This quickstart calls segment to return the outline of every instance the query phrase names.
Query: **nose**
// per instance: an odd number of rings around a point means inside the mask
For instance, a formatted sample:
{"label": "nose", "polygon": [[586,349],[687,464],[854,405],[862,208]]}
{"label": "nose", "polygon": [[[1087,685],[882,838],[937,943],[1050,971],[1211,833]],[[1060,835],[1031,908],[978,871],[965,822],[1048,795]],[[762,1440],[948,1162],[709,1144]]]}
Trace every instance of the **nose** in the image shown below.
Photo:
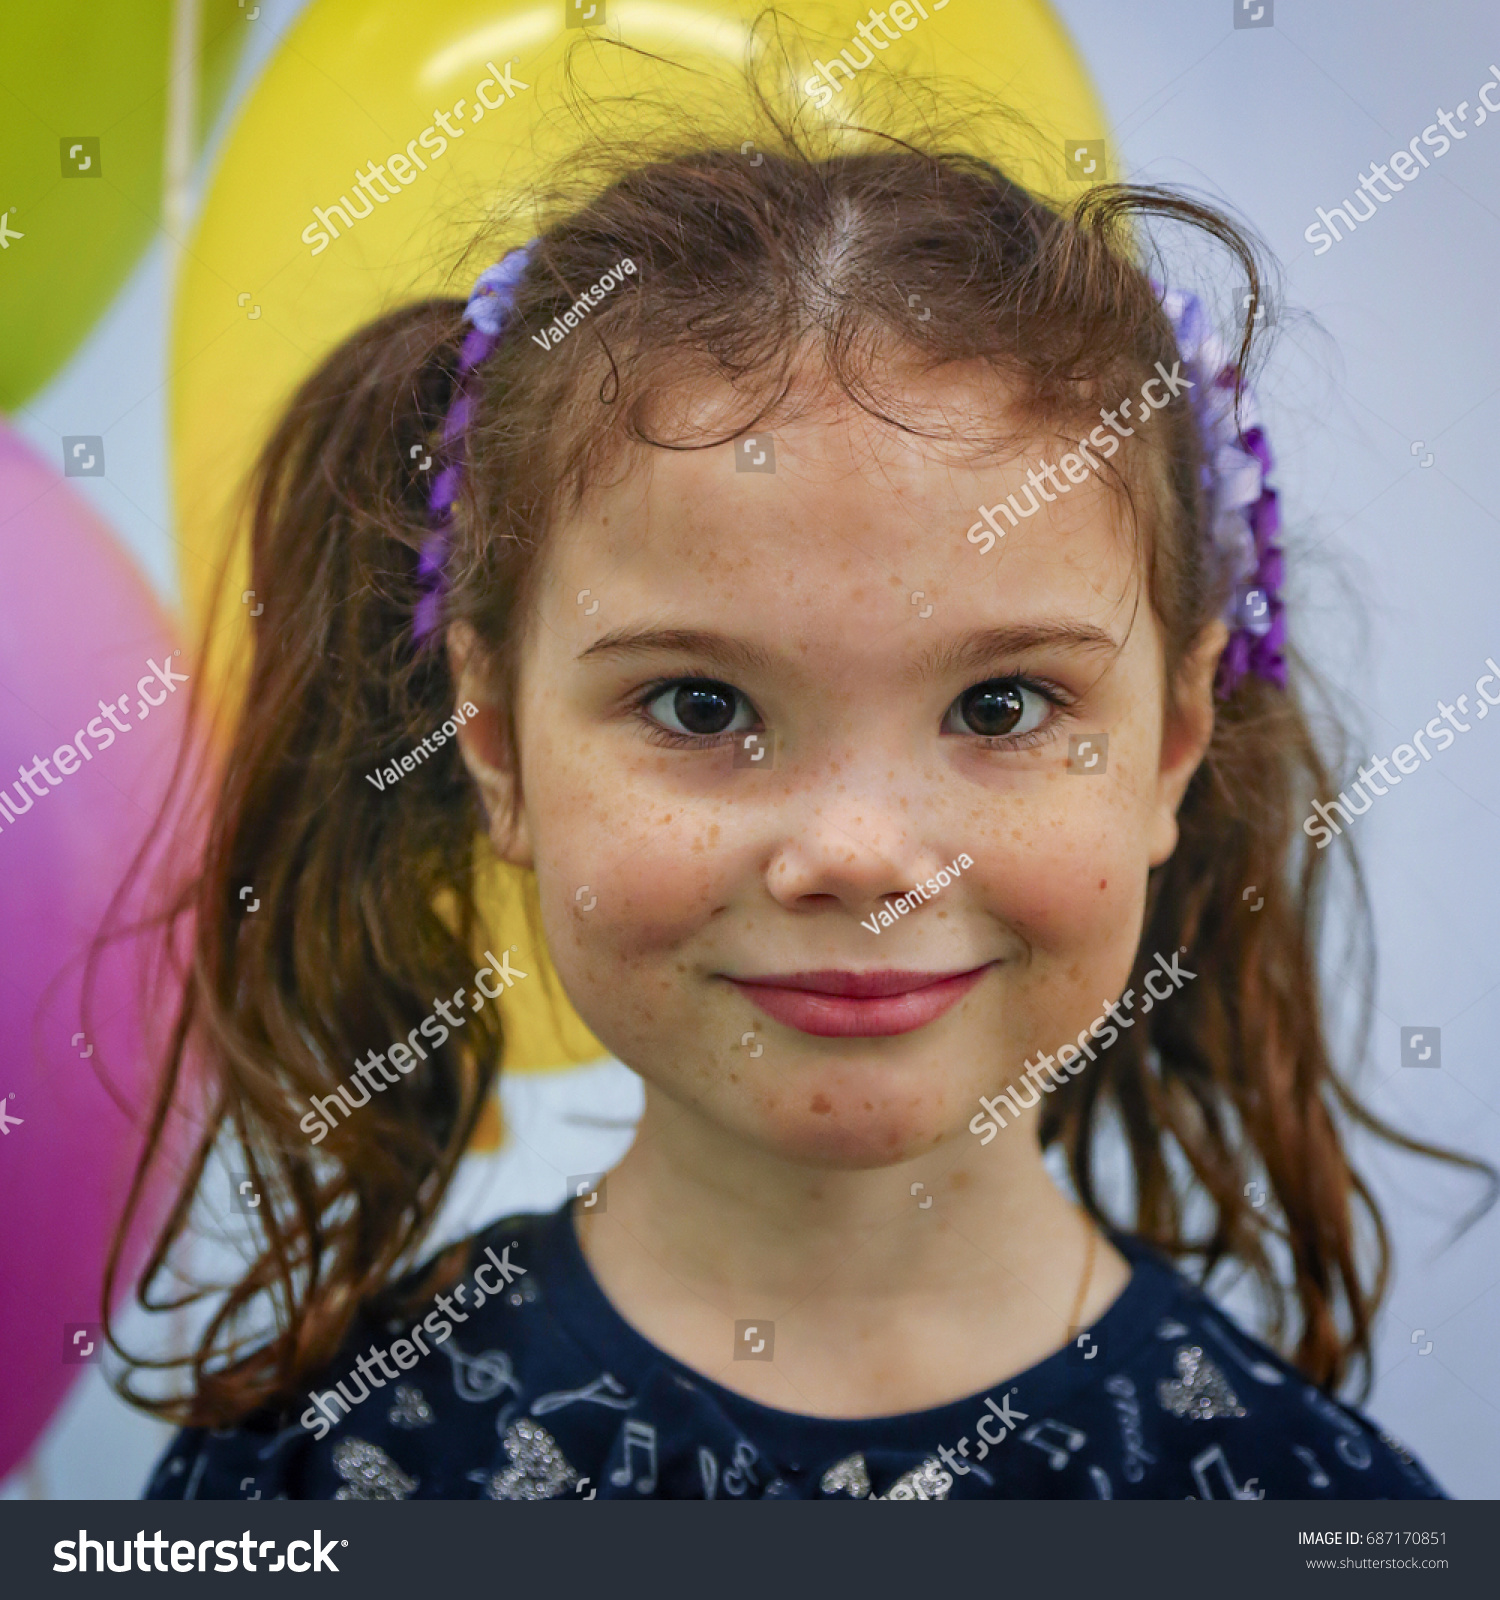
{"label": "nose", "polygon": [[797,807],[785,820],[783,837],[767,864],[766,887],[774,899],[786,909],[796,911],[841,908],[860,918],[884,898],[898,896],[936,870],[937,854],[916,836],[907,818],[923,814],[915,808],[903,813],[896,797],[861,785],[856,800],[818,800],[806,808]]}

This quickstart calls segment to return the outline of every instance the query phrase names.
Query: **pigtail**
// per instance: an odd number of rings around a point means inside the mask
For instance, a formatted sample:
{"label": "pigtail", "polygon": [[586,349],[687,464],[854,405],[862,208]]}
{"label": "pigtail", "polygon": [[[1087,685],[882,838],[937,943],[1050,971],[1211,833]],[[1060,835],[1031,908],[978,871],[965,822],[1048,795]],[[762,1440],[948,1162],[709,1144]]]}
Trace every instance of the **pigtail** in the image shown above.
{"label": "pigtail", "polygon": [[[1084,1075],[1043,1114],[1041,1140],[1061,1144],[1080,1200],[1097,1219],[1123,1226],[1171,1257],[1196,1261],[1204,1281],[1231,1259],[1249,1267],[1274,1343],[1287,1345],[1301,1371],[1330,1391],[1356,1375],[1369,1391],[1374,1323],[1392,1269],[1389,1232],[1370,1188],[1351,1162],[1343,1128],[1352,1124],[1407,1152],[1443,1161],[1485,1180],[1484,1210],[1498,1191],[1495,1171],[1484,1161],[1412,1138],[1376,1116],[1360,1099],[1336,1059],[1322,998],[1320,967],[1332,905],[1331,874],[1335,859],[1348,871],[1344,973],[1356,995],[1359,1030],[1349,1056],[1362,1061],[1368,1049],[1373,990],[1373,939],[1368,897],[1358,857],[1346,837],[1337,852],[1316,849],[1301,826],[1314,800],[1338,788],[1303,698],[1317,680],[1295,652],[1289,688],[1247,677],[1219,707],[1211,745],[1178,810],[1178,847],[1151,875],[1143,931],[1129,985],[1138,997],[1163,959],[1195,974],[1102,1054],[1099,1071]],[[1112,1114],[1128,1148],[1133,1188],[1131,1215],[1112,1218],[1102,1195],[1098,1162]],[[1161,562],[1155,603],[1169,619],[1193,585]],[[1185,613],[1202,619],[1202,600]]]}
{"label": "pigtail", "polygon": [[[288,1397],[334,1357],[360,1304],[379,1295],[425,1235],[493,1083],[502,1040],[497,1007],[458,1005],[454,1027],[434,1026],[436,1004],[475,984],[474,842],[484,823],[454,740],[439,733],[455,706],[445,653],[411,643],[433,442],[452,394],[462,331],[460,302],[430,301],[392,314],[351,336],[300,389],[257,464],[250,522],[250,581],[261,601],[241,709],[222,767],[201,867],[182,904],[195,924],[194,954],[143,1170],[154,1154],[190,1050],[209,1063],[206,1120],[181,1194],[151,1256],[137,1294],[149,1310],[192,1302],[152,1299],[215,1143],[232,1140],[235,1166],[260,1196],[254,1261],[213,1312],[191,1365],[195,1397],[175,1403],[126,1396],[176,1421],[219,1426],[272,1397]],[[354,1076],[356,1063],[406,1040],[404,1063],[376,1093]],[[246,1326],[263,1294],[278,1308],[275,1334]],[[431,754],[406,771],[389,767],[428,737]],[[347,1116],[327,1098],[352,1079]]]}
{"label": "pigtail", "polygon": [[[1250,679],[1220,712],[1210,750],[1179,808],[1179,847],[1152,876],[1143,937],[1131,981],[1139,993],[1157,954],[1185,951],[1181,964],[1199,972],[1111,1052],[1108,1075],[1129,1145],[1136,1183],[1135,1232],[1172,1256],[1198,1258],[1205,1279],[1227,1258],[1250,1267],[1277,1342],[1285,1340],[1296,1307],[1294,1359],[1314,1381],[1331,1390],[1357,1372],[1368,1391],[1374,1318],[1390,1272],[1390,1237],[1371,1191],[1349,1159],[1340,1125],[1349,1121],[1406,1151],[1446,1161],[1487,1179],[1492,1198],[1495,1176],[1485,1163],[1411,1138],[1373,1115],[1354,1093],[1334,1058],[1320,994],[1319,959],[1330,904],[1329,859],[1309,842],[1300,825],[1313,799],[1336,788],[1296,688],[1284,690]],[[1101,1214],[1092,1161],[1097,1094],[1057,1125],[1088,1204]],[[1352,974],[1364,973],[1363,1016],[1367,1020],[1371,975],[1368,901],[1357,858],[1349,851]],[[1206,1223],[1195,1226],[1173,1168],[1183,1159],[1211,1204]],[[1309,681],[1309,668],[1298,662],[1297,682]]]}

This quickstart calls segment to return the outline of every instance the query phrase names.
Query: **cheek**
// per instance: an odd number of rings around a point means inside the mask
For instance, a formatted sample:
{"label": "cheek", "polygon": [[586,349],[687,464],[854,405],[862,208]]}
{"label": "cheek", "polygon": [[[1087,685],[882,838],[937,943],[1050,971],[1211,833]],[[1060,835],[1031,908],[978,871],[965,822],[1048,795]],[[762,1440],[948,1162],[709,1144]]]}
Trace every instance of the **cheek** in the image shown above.
{"label": "cheek", "polygon": [[1144,780],[1148,769],[1137,750],[1146,740],[1121,738],[1111,740],[1109,769],[1099,776],[1053,771],[1026,794],[992,798],[974,810],[965,834],[976,842],[964,845],[975,858],[972,891],[995,918],[1014,930],[1026,943],[1034,960],[1084,958],[1095,952],[1115,965],[1124,951],[1126,970],[1138,939],[1149,874],[1153,792]]}
{"label": "cheek", "polygon": [[527,774],[527,815],[548,938],[562,937],[562,944],[627,961],[674,947],[699,926],[725,898],[731,879],[725,835],[732,831],[732,807],[722,801],[681,800],[662,782],[651,754],[612,764],[607,771],[567,751],[540,751]]}

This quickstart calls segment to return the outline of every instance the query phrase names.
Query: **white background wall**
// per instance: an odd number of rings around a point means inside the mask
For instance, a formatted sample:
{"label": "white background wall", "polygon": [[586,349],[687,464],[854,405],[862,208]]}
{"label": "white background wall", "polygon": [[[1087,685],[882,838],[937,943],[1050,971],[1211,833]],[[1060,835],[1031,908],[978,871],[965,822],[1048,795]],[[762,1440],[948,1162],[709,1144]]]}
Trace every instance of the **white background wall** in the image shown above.
{"label": "white background wall", "polygon": [[[1117,175],[1196,188],[1250,221],[1285,265],[1290,316],[1262,390],[1288,524],[1294,635],[1339,687],[1361,731],[1360,755],[1387,753],[1473,684],[1500,649],[1500,503],[1491,430],[1500,435],[1500,333],[1493,302],[1500,265],[1500,116],[1474,127],[1476,92],[1500,62],[1500,19],[1491,0],[1450,0],[1419,8],[1389,0],[1275,0],[1272,27],[1232,28],[1236,0],[1055,0],[1093,73],[1108,112]],[[1371,1104],[1399,1128],[1500,1160],[1500,1082],[1493,1043],[1500,1004],[1500,932],[1495,911],[1500,807],[1500,717],[1463,736],[1355,823],[1373,891],[1381,969],[1372,1057],[1360,1081]],[[1449,1244],[1453,1221],[1476,1188],[1427,1163],[1360,1145],[1397,1245],[1397,1271],[1377,1345],[1376,1387],[1367,1409],[1422,1456],[1452,1495],[1500,1496],[1500,1211]],[[76,480],[130,544],[166,598],[173,597],[166,448],[168,266],[158,245],[79,356],[15,421],[52,458],[62,434],[108,434],[110,478]],[[629,1111],[639,1088],[620,1068],[513,1084],[508,1105],[522,1136],[496,1171],[477,1175],[455,1208],[471,1225],[510,1206],[558,1204],[562,1174],[606,1167],[626,1136],[566,1121],[581,1108]],[[163,1432],[118,1406],[90,1367],[29,1465],[0,1490],[7,1496],[128,1497],[139,1493]],[[1357,177],[1467,99],[1467,135],[1345,241],[1316,257],[1302,235],[1315,213],[1350,196]],[[264,0],[227,118],[297,10],[300,0]],[[1403,1024],[1441,1028],[1441,1069],[1402,1068],[1398,1052]]]}

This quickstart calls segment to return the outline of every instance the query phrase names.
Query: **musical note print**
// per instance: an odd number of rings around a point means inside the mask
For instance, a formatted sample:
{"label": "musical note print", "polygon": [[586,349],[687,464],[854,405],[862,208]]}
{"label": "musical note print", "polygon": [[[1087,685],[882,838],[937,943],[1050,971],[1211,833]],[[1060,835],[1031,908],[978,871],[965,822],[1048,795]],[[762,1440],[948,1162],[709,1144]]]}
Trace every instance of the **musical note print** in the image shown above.
{"label": "musical note print", "polygon": [[1237,1481],[1221,1445],[1215,1444],[1193,1459],[1190,1464],[1194,1478],[1200,1489],[1203,1499],[1215,1499],[1208,1476],[1211,1467],[1217,1469],[1221,1487],[1230,1491],[1223,1498],[1238,1500],[1256,1500],[1265,1498],[1265,1491],[1253,1489],[1254,1478],[1242,1487]]}
{"label": "musical note print", "polygon": [[1372,1465],[1373,1455],[1367,1440],[1357,1434],[1339,1434],[1335,1440],[1335,1449],[1340,1456],[1350,1467],[1360,1471],[1366,1470]]}
{"label": "musical note print", "polygon": [[743,1439],[736,1443],[733,1454],[733,1465],[723,1474],[723,1484],[728,1494],[738,1497],[746,1493],[747,1487],[758,1486],[758,1479],[754,1471],[754,1465],[759,1459],[758,1452],[750,1442]]}
{"label": "musical note print", "polygon": [[1113,1498],[1111,1482],[1107,1473],[1100,1467],[1096,1465],[1091,1465],[1088,1470],[1097,1492],[1097,1497],[1101,1500],[1109,1500]]}
{"label": "musical note print", "polygon": [[712,1450],[706,1447],[700,1447],[698,1453],[698,1462],[705,1500],[714,1500],[716,1491],[719,1471],[717,1459]]}
{"label": "musical note print", "polygon": [[1105,1381],[1104,1388],[1111,1398],[1120,1428],[1123,1453],[1121,1468],[1127,1481],[1133,1484],[1143,1482],[1146,1467],[1157,1463],[1157,1457],[1145,1447],[1142,1425],[1142,1409],[1133,1380],[1123,1374],[1115,1374]]}
{"label": "musical note print", "polygon": [[1086,1434],[1066,1424],[1049,1418],[1030,1424],[1020,1436],[1021,1442],[1031,1445],[1046,1454],[1052,1471],[1061,1471],[1067,1464],[1071,1453],[1078,1451],[1088,1439]]}
{"label": "musical note print", "polygon": [[624,1457],[621,1465],[611,1472],[609,1481],[617,1487],[622,1487],[629,1483],[633,1475],[632,1456],[636,1451],[643,1451],[649,1464],[646,1471],[634,1483],[635,1492],[644,1495],[652,1494],[656,1486],[657,1476],[656,1443],[657,1437],[655,1426],[633,1419],[627,1419],[623,1429]]}
{"label": "musical note print", "polygon": [[627,1394],[623,1385],[609,1373],[605,1372],[588,1384],[578,1389],[554,1391],[539,1397],[530,1408],[532,1416],[542,1416],[576,1403],[588,1402],[619,1410],[630,1410],[635,1404],[635,1399]]}
{"label": "musical note print", "polygon": [[506,1389],[520,1391],[511,1360],[506,1352],[498,1350],[485,1351],[476,1356],[468,1356],[452,1337],[438,1346],[450,1358],[455,1391],[461,1399],[475,1404],[493,1399]]}
{"label": "musical note print", "polygon": [[1331,1484],[1330,1478],[1322,1468],[1315,1454],[1306,1447],[1297,1445],[1292,1447],[1292,1452],[1307,1468],[1309,1485],[1316,1489],[1327,1489]]}

